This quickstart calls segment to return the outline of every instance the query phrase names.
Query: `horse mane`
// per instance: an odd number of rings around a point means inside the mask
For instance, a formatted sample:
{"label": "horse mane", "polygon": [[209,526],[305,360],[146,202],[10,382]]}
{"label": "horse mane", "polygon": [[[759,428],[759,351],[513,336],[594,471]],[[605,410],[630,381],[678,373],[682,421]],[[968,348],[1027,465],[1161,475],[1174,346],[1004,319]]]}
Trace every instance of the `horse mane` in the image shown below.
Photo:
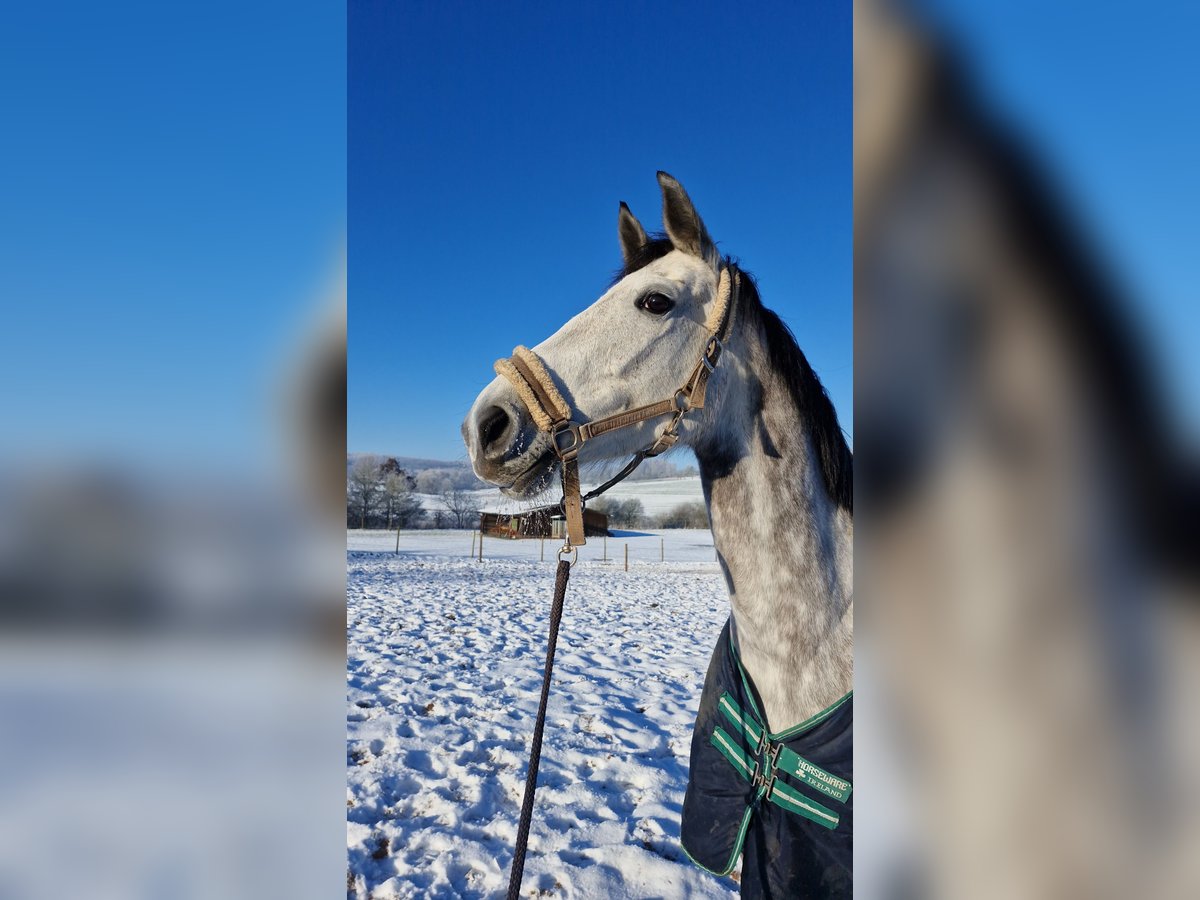
{"label": "horse mane", "polygon": [[769,361],[773,369],[781,375],[803,420],[807,423],[827,492],[837,505],[853,514],[853,457],[839,423],[836,411],[824,387],[799,346],[791,330],[776,313],[763,305],[753,276],[739,267],[742,277],[739,312],[755,315],[764,330]]}
{"label": "horse mane", "polygon": [[[763,305],[753,276],[739,266],[742,278],[738,312],[749,312],[757,318],[764,331],[770,364],[784,379],[789,392],[810,433],[826,489],[831,499],[840,507],[853,513],[853,458],[839,423],[835,409],[825,389],[800,348],[791,330],[774,312]],[[634,253],[614,275],[613,284],[670,253],[675,248],[665,235],[655,234]],[[727,255],[725,265],[736,264]]]}

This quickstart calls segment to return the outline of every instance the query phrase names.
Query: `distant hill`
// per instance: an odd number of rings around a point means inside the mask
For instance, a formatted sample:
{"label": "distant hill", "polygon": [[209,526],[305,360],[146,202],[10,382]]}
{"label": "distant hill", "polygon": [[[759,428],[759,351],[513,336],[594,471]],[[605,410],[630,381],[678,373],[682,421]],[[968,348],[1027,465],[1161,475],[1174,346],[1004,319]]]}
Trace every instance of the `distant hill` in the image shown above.
{"label": "distant hill", "polygon": [[[700,479],[697,474],[663,479],[628,480],[617,485],[604,495],[608,500],[623,500],[638,499],[647,515],[659,515],[675,508],[684,503],[705,502]],[[506,497],[493,487],[474,492],[481,509],[494,512],[512,513],[558,501],[560,490],[556,484],[541,497],[526,501],[517,501]],[[601,482],[585,478],[583,486],[585,491],[597,486]],[[428,504],[431,508],[438,504],[434,501]]]}
{"label": "distant hill", "polygon": [[353,466],[354,462],[363,457],[375,457],[381,459],[395,458],[401,468],[413,475],[421,471],[429,469],[459,469],[470,471],[470,464],[465,460],[451,461],[392,455],[384,453],[357,453],[347,453],[347,472]]}

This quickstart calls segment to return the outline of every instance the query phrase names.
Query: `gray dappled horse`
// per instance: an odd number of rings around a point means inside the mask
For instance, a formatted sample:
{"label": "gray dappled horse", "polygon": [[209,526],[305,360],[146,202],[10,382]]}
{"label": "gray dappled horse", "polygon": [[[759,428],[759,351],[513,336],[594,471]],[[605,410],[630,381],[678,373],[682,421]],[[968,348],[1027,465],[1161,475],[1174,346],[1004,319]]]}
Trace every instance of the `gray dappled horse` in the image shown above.
{"label": "gray dappled horse", "polygon": [[[707,403],[670,423],[697,457],[718,557],[728,588],[733,612],[713,656],[693,740],[689,789],[684,808],[683,845],[694,860],[720,875],[732,870],[744,849],[743,895],[764,896],[846,892],[850,885],[853,604],[852,599],[852,459],[828,397],[787,327],[761,303],[752,278],[721,257],[683,187],[666,173],[659,173],[665,234],[651,237],[623,203],[617,230],[625,264],[611,288],[532,351],[572,412],[572,419],[594,421],[671,396],[686,379],[710,336],[704,329],[722,284],[734,283],[720,338],[723,351],[709,378]],[[549,487],[561,464],[551,435],[537,425],[510,378],[498,377],[479,394],[462,428],[476,474],[516,499],[529,499]],[[583,464],[630,456],[656,444],[667,425],[651,420],[600,435],[579,449]]]}

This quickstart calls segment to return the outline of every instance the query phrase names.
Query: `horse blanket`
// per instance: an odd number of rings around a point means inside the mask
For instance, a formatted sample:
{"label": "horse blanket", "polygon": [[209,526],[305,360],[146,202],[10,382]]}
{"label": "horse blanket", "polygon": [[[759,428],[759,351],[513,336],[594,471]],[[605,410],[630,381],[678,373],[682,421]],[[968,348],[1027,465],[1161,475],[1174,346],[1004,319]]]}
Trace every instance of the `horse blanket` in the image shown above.
{"label": "horse blanket", "polygon": [[810,718],[779,733],[770,733],[759,695],[740,662],[727,621],[711,658],[692,739],[689,779],[682,812],[681,843],[690,860],[716,875],[729,875],[742,855],[741,896],[749,898],[845,897],[852,895],[852,692]]}

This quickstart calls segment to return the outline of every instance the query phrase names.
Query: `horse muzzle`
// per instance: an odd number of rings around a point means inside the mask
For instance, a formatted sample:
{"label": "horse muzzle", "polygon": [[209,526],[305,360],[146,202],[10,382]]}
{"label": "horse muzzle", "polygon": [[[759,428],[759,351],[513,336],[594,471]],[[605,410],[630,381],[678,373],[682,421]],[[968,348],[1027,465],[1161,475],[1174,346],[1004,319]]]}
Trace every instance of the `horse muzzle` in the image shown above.
{"label": "horse muzzle", "polygon": [[480,395],[462,425],[462,433],[474,471],[479,478],[500,488],[506,494],[517,499],[524,499],[540,493],[549,486],[558,459],[546,435],[540,431],[510,387],[502,379],[498,379]]}

